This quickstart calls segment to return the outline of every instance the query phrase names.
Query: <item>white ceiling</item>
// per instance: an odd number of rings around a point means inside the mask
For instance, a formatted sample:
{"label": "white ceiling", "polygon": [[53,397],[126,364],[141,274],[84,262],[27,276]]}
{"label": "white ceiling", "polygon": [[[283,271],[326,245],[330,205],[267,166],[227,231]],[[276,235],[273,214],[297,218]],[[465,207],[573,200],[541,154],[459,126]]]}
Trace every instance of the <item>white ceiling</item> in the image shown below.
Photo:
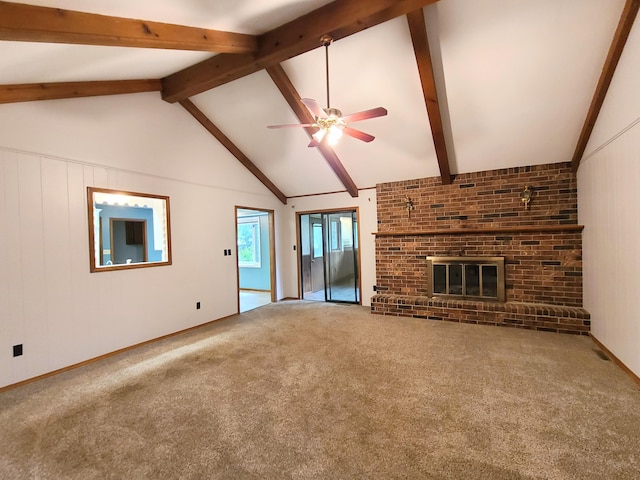
{"label": "white ceiling", "polygon": [[[445,117],[450,116],[449,156],[452,174],[528,165],[570,161],[625,0],[442,0],[424,9],[436,72],[443,77],[446,96],[441,102]],[[387,108],[390,114],[353,125],[377,137],[371,144],[345,136],[334,149],[358,188],[372,187],[381,182],[436,176],[439,171],[406,17],[400,17],[335,42],[330,48],[331,105],[346,114],[380,106]],[[230,138],[287,197],[345,190],[317,149],[307,147],[309,140],[303,129],[266,129],[270,124],[297,123],[297,119],[267,73],[261,71],[193,97],[192,101]],[[160,78],[210,57],[211,53],[165,50],[15,42],[0,42],[0,84]],[[29,4],[259,35],[325,4],[330,1],[268,0],[180,0],[109,0],[29,0]],[[281,64],[300,95],[325,104],[324,48],[320,47]],[[193,128],[202,128],[194,121]]]}

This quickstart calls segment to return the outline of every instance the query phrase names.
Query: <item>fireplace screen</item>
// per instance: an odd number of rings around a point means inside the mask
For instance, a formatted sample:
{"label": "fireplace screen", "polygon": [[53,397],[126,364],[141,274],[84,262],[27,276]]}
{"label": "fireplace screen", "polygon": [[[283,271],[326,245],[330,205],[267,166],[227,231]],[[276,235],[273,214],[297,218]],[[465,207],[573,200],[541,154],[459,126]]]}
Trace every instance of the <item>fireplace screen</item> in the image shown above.
{"label": "fireplace screen", "polygon": [[429,296],[445,296],[455,298],[469,298],[505,301],[504,276],[504,257],[427,257],[429,272]]}

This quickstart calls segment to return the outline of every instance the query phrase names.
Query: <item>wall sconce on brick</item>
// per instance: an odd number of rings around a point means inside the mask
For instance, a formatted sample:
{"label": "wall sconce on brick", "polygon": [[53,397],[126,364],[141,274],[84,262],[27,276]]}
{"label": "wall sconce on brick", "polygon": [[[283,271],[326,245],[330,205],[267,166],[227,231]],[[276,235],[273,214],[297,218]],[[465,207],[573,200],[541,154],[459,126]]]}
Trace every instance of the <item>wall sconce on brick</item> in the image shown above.
{"label": "wall sconce on brick", "polygon": [[524,190],[520,193],[520,198],[523,203],[525,207],[525,210],[527,210],[530,202],[533,196],[533,191],[528,187],[530,186],[525,186]]}
{"label": "wall sconce on brick", "polygon": [[408,213],[408,217],[410,218],[411,209],[412,210],[416,209],[411,199],[407,196],[405,200],[405,208],[407,209]]}

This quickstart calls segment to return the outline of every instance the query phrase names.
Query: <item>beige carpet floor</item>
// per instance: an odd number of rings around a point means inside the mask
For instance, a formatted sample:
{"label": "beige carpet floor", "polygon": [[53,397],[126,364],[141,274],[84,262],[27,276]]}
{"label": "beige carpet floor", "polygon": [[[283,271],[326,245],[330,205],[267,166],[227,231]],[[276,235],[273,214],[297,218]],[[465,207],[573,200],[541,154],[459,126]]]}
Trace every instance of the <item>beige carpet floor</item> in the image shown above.
{"label": "beige carpet floor", "polygon": [[590,338],[542,332],[371,315],[366,307],[304,302],[280,302],[0,394],[0,479],[549,479],[640,479],[640,387],[611,361],[602,360]]}

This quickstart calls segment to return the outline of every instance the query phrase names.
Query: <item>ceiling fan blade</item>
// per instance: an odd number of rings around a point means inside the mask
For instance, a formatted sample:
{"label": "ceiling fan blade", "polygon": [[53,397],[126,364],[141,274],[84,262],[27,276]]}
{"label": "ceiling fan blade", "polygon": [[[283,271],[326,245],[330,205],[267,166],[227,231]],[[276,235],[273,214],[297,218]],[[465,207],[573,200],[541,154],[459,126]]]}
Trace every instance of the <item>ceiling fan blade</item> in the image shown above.
{"label": "ceiling fan blade", "polygon": [[346,126],[342,129],[343,133],[365,142],[369,142],[373,141],[375,137],[371,135],[356,129]]}
{"label": "ceiling fan blade", "polygon": [[326,118],[327,114],[314,99],[302,98],[301,101],[315,118]]}
{"label": "ceiling fan blade", "polygon": [[284,124],[280,125],[270,125],[266,127],[272,129],[281,128],[300,127],[313,127],[316,125],[312,124]]}
{"label": "ceiling fan blade", "polygon": [[308,147],[314,147],[318,146],[320,142],[315,138],[312,138],[311,142],[308,145]]}
{"label": "ceiling fan blade", "polygon": [[374,118],[387,115],[387,110],[382,107],[379,107],[371,109],[351,114],[342,117],[342,120],[348,123],[351,122],[355,122],[367,119]]}

